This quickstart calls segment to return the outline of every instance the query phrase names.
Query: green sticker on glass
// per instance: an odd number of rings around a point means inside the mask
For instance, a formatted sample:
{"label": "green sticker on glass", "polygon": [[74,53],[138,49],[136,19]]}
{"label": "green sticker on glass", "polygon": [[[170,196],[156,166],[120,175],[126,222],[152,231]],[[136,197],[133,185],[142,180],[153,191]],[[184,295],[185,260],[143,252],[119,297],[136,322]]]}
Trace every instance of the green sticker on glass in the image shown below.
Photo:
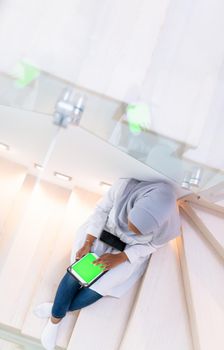
{"label": "green sticker on glass", "polygon": [[40,70],[37,68],[29,64],[23,62],[19,62],[21,63],[18,63],[15,69],[15,74],[17,78],[16,81],[16,86],[21,88],[25,87],[38,78],[40,74]]}
{"label": "green sticker on glass", "polygon": [[137,103],[133,104],[129,104],[126,109],[126,114],[129,126],[130,131],[137,134],[141,132],[142,129],[149,125],[150,121],[150,111],[148,105],[144,103]]}

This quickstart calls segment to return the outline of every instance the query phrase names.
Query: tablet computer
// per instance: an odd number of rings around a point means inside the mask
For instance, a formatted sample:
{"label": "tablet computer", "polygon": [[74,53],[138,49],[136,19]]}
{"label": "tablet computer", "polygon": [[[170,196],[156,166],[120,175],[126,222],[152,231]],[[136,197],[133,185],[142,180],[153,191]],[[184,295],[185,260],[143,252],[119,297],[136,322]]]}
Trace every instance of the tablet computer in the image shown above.
{"label": "tablet computer", "polygon": [[76,278],[83,287],[88,287],[92,284],[106,272],[103,267],[100,266],[102,265],[95,265],[94,266],[93,261],[99,258],[98,257],[95,253],[88,253],[80,259],[68,267],[67,270],[72,276]]}

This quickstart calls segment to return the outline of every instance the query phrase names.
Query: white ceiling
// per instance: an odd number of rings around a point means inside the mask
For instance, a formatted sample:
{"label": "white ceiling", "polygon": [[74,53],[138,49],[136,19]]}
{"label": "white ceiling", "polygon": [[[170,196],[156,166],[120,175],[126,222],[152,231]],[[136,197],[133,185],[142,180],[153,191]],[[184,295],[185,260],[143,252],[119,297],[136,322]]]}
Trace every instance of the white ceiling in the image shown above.
{"label": "white ceiling", "polygon": [[[0,16],[0,46],[3,53],[0,57],[0,70],[11,74],[19,62],[26,60],[39,69],[83,87],[118,100],[128,102],[140,98],[147,102],[153,110],[151,127],[154,132],[185,143],[194,148],[200,145],[207,119],[214,115],[213,104],[217,103],[216,96],[224,88],[218,86],[224,60],[224,43],[223,39],[224,25],[223,17],[224,5],[223,0],[153,0],[149,1],[141,0],[106,0],[68,0],[64,1],[44,0],[35,1],[19,0],[2,0]],[[189,159],[202,159],[208,163],[221,169],[219,156],[214,160],[204,150],[204,145],[196,154],[192,149],[188,154]],[[215,137],[208,136],[215,141]]]}

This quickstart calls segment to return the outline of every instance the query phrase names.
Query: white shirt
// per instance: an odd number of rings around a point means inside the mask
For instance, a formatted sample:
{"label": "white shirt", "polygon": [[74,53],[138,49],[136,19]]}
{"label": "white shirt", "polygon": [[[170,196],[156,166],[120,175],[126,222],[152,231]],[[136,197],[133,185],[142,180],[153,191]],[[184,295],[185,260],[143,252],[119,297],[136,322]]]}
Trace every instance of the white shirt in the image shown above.
{"label": "white shirt", "polygon": [[130,231],[128,235],[119,230],[116,226],[115,220],[116,206],[117,201],[119,201],[119,197],[124,190],[129,180],[130,179],[118,179],[112,186],[105,196],[98,202],[95,210],[93,214],[90,218],[89,224],[87,228],[87,233],[99,238],[102,231],[104,229],[117,236],[124,242],[128,244],[127,245],[124,251],[128,257],[128,258],[131,263],[135,261],[139,258],[148,257],[160,247],[164,246],[164,244],[159,246],[153,243],[153,234],[156,232],[152,232],[147,235],[137,235]]}

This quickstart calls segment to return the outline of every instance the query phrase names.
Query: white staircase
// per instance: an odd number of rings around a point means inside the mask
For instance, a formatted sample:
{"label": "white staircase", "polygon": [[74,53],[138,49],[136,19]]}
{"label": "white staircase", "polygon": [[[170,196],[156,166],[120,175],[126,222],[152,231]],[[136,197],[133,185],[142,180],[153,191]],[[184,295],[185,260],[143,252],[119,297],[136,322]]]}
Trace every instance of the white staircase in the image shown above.
{"label": "white staircase", "polygon": [[[180,203],[183,231],[183,235],[152,255],[145,276],[121,299],[106,297],[79,312],[70,313],[63,321],[58,341],[58,349],[79,350],[136,350],[166,350],[222,350],[224,345],[223,327],[224,317],[223,289],[224,285],[223,262],[224,236],[223,203],[215,204],[208,203],[205,199],[193,195],[181,199]],[[32,312],[34,306],[44,301],[53,300],[59,282],[70,262],[70,252],[75,232],[80,225],[88,217],[99,196],[79,188],[69,191],[58,186],[43,182],[35,187],[35,179],[26,173],[25,168],[4,160],[0,165],[10,173],[13,165],[13,177],[0,176],[0,215],[1,221],[0,244],[0,339],[0,350],[24,349],[41,350],[40,335],[47,321],[36,318]]]}

